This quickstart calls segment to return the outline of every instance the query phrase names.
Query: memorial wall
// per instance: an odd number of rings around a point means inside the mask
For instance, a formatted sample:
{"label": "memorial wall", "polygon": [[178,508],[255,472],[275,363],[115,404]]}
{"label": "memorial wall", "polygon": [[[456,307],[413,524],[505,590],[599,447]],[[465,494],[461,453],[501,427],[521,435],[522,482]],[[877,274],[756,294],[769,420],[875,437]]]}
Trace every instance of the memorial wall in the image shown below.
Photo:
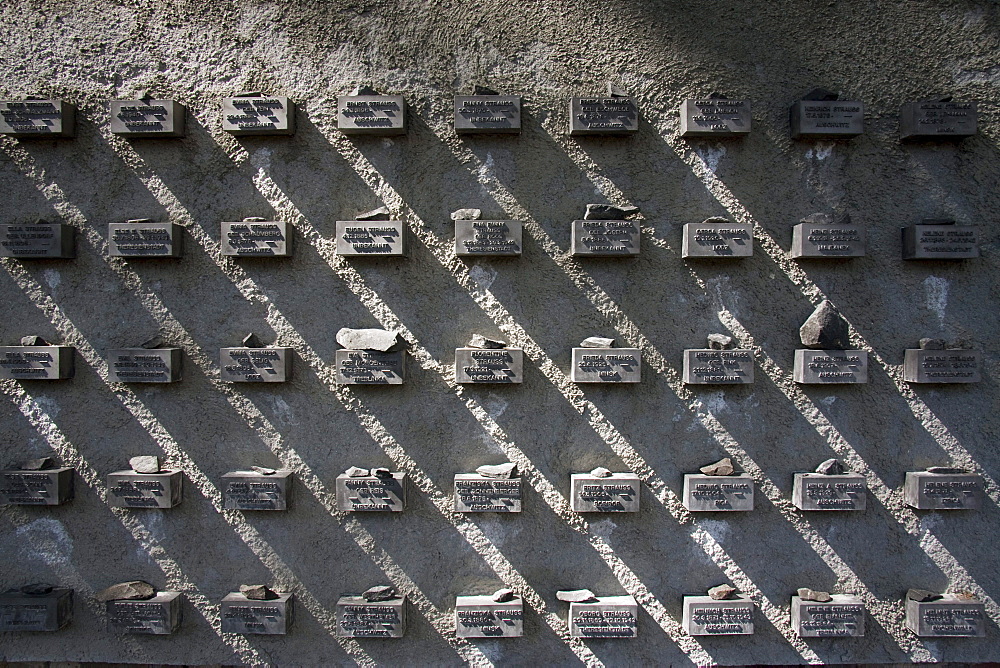
{"label": "memorial wall", "polygon": [[695,665],[1000,661],[1000,569],[993,541],[1000,531],[997,212],[1000,208],[998,7],[984,2],[614,2],[180,3],[12,2],[0,18],[0,422],[0,660],[205,665]]}

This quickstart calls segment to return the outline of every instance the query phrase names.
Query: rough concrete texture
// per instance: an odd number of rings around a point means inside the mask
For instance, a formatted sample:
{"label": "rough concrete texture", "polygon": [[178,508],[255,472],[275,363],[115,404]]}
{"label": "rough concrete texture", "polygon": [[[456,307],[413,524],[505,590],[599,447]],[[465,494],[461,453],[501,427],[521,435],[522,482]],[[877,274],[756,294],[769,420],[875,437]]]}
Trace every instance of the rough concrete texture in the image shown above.
{"label": "rough concrete texture", "polygon": [[[0,510],[0,586],[46,581],[77,590],[75,621],[61,633],[0,635],[0,659],[164,663],[610,665],[1000,661],[997,555],[988,538],[998,534],[998,256],[996,212],[1000,210],[998,6],[962,0],[887,2],[500,2],[50,2],[13,1],[0,14],[3,97],[58,96],[80,105],[75,140],[0,142],[2,222],[63,221],[80,230],[76,260],[0,262],[0,337],[6,344],[32,333],[77,346],[77,377],[64,382],[1,383],[2,462],[55,454],[79,470],[76,499],[64,506]],[[823,298],[831,299],[872,361],[867,386],[800,386],[791,381],[799,327]],[[339,327],[399,329],[412,354],[405,386],[337,387],[331,367]],[[92,594],[125,578],[185,594],[184,624],[173,638],[113,637]],[[184,503],[168,511],[112,511],[104,501],[104,476],[134,453],[156,453],[187,475]],[[908,588],[972,591],[987,602],[987,638],[919,640],[903,627],[903,598]],[[896,118],[902,102],[942,94],[981,101],[980,134],[957,144],[899,144]],[[590,202],[641,207],[642,253],[634,258],[570,259],[570,225]],[[789,626],[789,597],[801,586],[861,596],[871,615],[864,639],[797,639]],[[984,473],[988,500],[980,512],[913,512],[902,505],[904,471],[952,463]],[[687,637],[680,631],[682,597],[729,581],[760,606],[755,634],[738,640]],[[247,637],[219,634],[218,602],[245,581],[295,593],[297,613],[289,636]],[[818,85],[867,104],[866,134],[847,143],[790,141],[788,105]],[[335,601],[382,582],[408,596],[410,626],[404,640],[336,640]],[[929,336],[970,342],[984,351],[983,382],[966,386],[909,386],[901,381],[902,350]],[[678,500],[684,474],[727,455],[756,480],[759,500],[754,512],[693,516]],[[867,477],[871,500],[865,513],[801,513],[790,502],[793,476],[833,456]],[[637,640],[570,640],[558,591],[584,588],[603,596],[632,594],[640,604]],[[679,383],[682,349],[701,347],[711,332],[726,332],[754,352],[758,370],[753,386],[691,389]],[[109,134],[108,101],[142,91],[182,101],[191,112],[186,139],[126,141]],[[105,352],[160,332],[185,349],[184,381],[168,386],[108,385]],[[490,593],[505,585],[525,597],[524,639],[469,642],[453,637],[455,596]],[[334,224],[384,204],[409,226],[415,243],[406,259],[335,258]],[[454,474],[510,460],[525,480],[523,513],[509,516],[455,514],[451,497]],[[815,211],[849,215],[868,232],[868,256],[844,261],[788,261],[792,224]],[[404,471],[412,482],[406,512],[353,517],[335,511],[335,476],[351,465]],[[360,84],[407,97],[408,136],[347,139],[336,130],[335,98]],[[571,348],[597,331],[643,351],[645,373],[639,385],[574,387],[568,380]],[[570,139],[566,136],[568,97],[603,93],[610,79],[636,98],[642,116],[636,137]],[[221,131],[220,99],[244,89],[286,95],[298,104],[295,136],[233,139]],[[568,511],[570,473],[600,467],[637,473],[645,483],[640,513],[581,518]],[[291,382],[263,386],[219,384],[218,351],[250,331],[296,351]],[[296,506],[287,513],[221,512],[220,477],[255,464],[295,470]],[[982,258],[957,263],[901,261],[899,226],[943,217],[981,226]],[[526,352],[524,384],[456,387],[452,381],[453,352],[475,332],[509,341]],[[456,137],[452,96],[480,84],[525,97],[522,135]],[[753,132],[735,141],[677,139],[679,103],[715,91],[753,102]],[[451,210],[481,207],[484,219],[524,221],[524,253],[519,259],[455,259]],[[186,228],[181,260],[107,259],[107,224],[137,218],[170,219]],[[682,262],[681,227],[716,215],[754,225],[754,256],[737,262]],[[295,226],[295,256],[287,261],[225,258],[219,250],[220,223],[251,216]]]}

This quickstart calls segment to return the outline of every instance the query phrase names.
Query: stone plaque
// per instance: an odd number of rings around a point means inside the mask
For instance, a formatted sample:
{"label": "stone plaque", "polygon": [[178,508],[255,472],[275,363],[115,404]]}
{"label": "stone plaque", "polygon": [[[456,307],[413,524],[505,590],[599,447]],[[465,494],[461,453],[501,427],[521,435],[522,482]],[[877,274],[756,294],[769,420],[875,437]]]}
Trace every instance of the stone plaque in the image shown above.
{"label": "stone plaque", "polygon": [[0,593],[0,631],[42,631],[46,632],[59,631],[71,622],[73,614],[73,590],[68,588],[55,587],[50,593],[38,595],[30,595],[14,589]]}
{"label": "stone plaque", "polygon": [[378,220],[380,221],[336,221],[336,254],[348,256],[403,256],[407,255],[408,239],[407,229],[403,221]]}
{"label": "stone plaque", "polygon": [[220,348],[220,364],[221,380],[225,382],[286,382],[291,376],[291,367],[292,349],[288,347],[273,347],[251,348]]}
{"label": "stone plaque", "polygon": [[683,378],[684,384],[752,384],[754,380],[754,366],[753,351],[749,349],[716,350],[712,349],[688,349],[684,351]]}
{"label": "stone plaque", "polygon": [[570,136],[605,135],[629,135],[638,132],[638,108],[633,98],[627,97],[572,97],[570,103]]}
{"label": "stone plaque", "polygon": [[340,474],[336,480],[337,510],[350,512],[354,511],[373,512],[401,512],[405,509],[407,481],[405,472],[392,472],[390,477],[383,478],[372,475],[357,477]]}
{"label": "stone plaque", "polygon": [[791,621],[793,629],[799,637],[861,637],[865,635],[865,606],[857,596],[841,594],[831,594],[832,601],[822,602],[803,600],[798,596],[791,596]]}
{"label": "stone plaque", "polygon": [[623,256],[638,255],[640,251],[640,230],[637,222],[624,220],[620,221],[606,220],[575,220],[572,224],[571,244],[573,256]]}
{"label": "stone plaque", "polygon": [[587,473],[571,473],[571,507],[574,512],[638,512],[640,508],[640,479],[633,473],[613,473],[608,477],[600,477]]}
{"label": "stone plaque", "polygon": [[701,474],[684,474],[683,503],[686,509],[693,512],[714,511],[752,511],[754,506],[754,482],[749,474],[725,476],[712,476]]}
{"label": "stone plaque", "polygon": [[957,473],[951,474],[917,471],[915,472],[906,472],[904,486],[904,502],[911,507],[924,510],[980,510],[984,494],[983,476],[973,473]]}
{"label": "stone plaque", "polygon": [[337,637],[356,638],[401,638],[406,633],[406,601],[405,597],[382,601],[370,602],[361,596],[343,596],[338,599],[336,610]]}
{"label": "stone plaque", "polygon": [[111,624],[128,633],[140,634],[164,635],[173,633],[180,627],[182,616],[182,593],[174,591],[163,591],[156,594],[153,598],[145,600],[115,600],[106,602],[106,611]]}
{"label": "stone plaque", "polygon": [[222,625],[221,629],[222,633],[265,635],[283,635],[288,633],[294,619],[294,597],[292,593],[279,593],[277,598],[270,600],[250,600],[240,592],[231,592],[223,598],[220,611]]}
{"label": "stone plaque", "polygon": [[455,251],[458,256],[516,256],[522,253],[522,223],[518,221],[455,220]]}
{"label": "stone plaque", "polygon": [[135,99],[137,100],[111,100],[111,133],[128,138],[184,137],[185,128],[185,107],[174,100]]}
{"label": "stone plaque", "polygon": [[154,222],[132,223],[109,223],[108,255],[114,257],[159,257],[178,258],[182,256],[183,238],[183,228],[179,224],[166,222]]}
{"label": "stone plaque", "polygon": [[0,471],[0,504],[23,505],[59,505],[72,499],[74,495],[74,469],[69,467],[39,470],[22,470],[16,469]]}
{"label": "stone plaque", "polygon": [[751,127],[750,101],[746,100],[710,99],[687,99],[682,102],[680,113],[680,137],[702,137],[737,136],[749,134]]}
{"label": "stone plaque", "polygon": [[961,349],[934,350],[930,349],[906,349],[904,356],[903,374],[905,382],[916,383],[978,383],[981,379],[980,371],[982,358],[981,352],[973,350]]}
{"label": "stone plaque", "polygon": [[682,251],[682,258],[727,258],[750,257],[753,252],[753,238],[751,225],[726,222],[708,223],[686,223],[683,228]]}
{"label": "stone plaque", "polygon": [[0,257],[9,257],[26,259],[75,258],[75,230],[74,226],[58,223],[37,222],[22,224],[0,224]]}
{"label": "stone plaque", "polygon": [[294,103],[286,97],[278,96],[242,96],[223,99],[223,130],[233,135],[240,136],[265,135],[293,135],[295,130]]}
{"label": "stone plaque", "polygon": [[337,98],[338,114],[338,129],[346,135],[374,135],[381,136],[406,134],[406,104],[402,96],[377,95],[362,95],[358,96],[342,96]]}
{"label": "stone plaque", "polygon": [[641,379],[641,353],[639,349],[625,348],[596,348],[574,347],[572,351],[571,381],[578,383],[638,383]]}
{"label": "stone plaque", "polygon": [[683,596],[683,627],[691,636],[714,635],[748,635],[754,633],[754,603],[744,596],[737,596],[731,599],[717,600],[707,596]]}
{"label": "stone plaque", "polygon": [[795,349],[793,381],[803,384],[854,384],[867,383],[868,361],[868,352],[863,350],[827,350]]}
{"label": "stone plaque", "polygon": [[586,638],[632,638],[637,636],[638,624],[638,606],[633,596],[604,596],[593,602],[571,602],[569,612],[569,622],[571,637]]}
{"label": "stone plaque", "polygon": [[112,507],[127,508],[153,508],[164,509],[173,507],[181,503],[183,487],[183,472],[165,470],[155,474],[142,474],[127,469],[109,474],[107,478],[107,499]]}
{"label": "stone plaque", "polygon": [[74,136],[75,126],[75,106],[58,99],[45,100],[0,101],[0,135],[22,138],[39,138],[70,137]]}
{"label": "stone plaque", "polygon": [[457,383],[521,383],[523,379],[523,350],[519,348],[485,349],[475,348],[457,348],[455,352],[455,374]]}
{"label": "stone plaque", "polygon": [[482,596],[457,596],[455,614],[456,636],[460,638],[488,638],[521,637],[523,633],[523,601],[519,598],[505,602],[497,602],[489,595]]}
{"label": "stone plaque", "polygon": [[826,139],[830,140],[847,139],[863,134],[864,128],[864,104],[858,101],[822,100],[799,100],[792,105],[790,112],[791,135],[793,139]]}
{"label": "stone plaque", "polygon": [[56,380],[72,378],[74,374],[74,348],[70,346],[50,345],[46,346],[0,346],[0,379],[35,380]]}
{"label": "stone plaque", "polygon": [[906,599],[906,626],[912,632],[921,637],[985,637],[985,604],[975,600],[966,600],[952,594],[945,594],[938,600],[922,602]]}
{"label": "stone plaque", "polygon": [[249,510],[280,511],[288,510],[291,502],[293,472],[289,470],[279,470],[274,473],[267,475],[252,471],[233,471],[223,475],[224,509]]}
{"label": "stone plaque", "polygon": [[945,139],[960,139],[977,134],[977,102],[950,101],[946,102],[928,101],[915,101],[904,104],[900,111],[900,140]]}
{"label": "stone plaque", "polygon": [[866,239],[861,227],[853,224],[823,224],[799,223],[794,226],[791,253],[792,259],[807,258],[827,258],[860,257],[866,255]]}
{"label": "stone plaque", "polygon": [[901,228],[902,234],[902,252],[904,260],[931,260],[935,259],[956,260],[980,257],[978,242],[978,228],[974,226],[947,224],[919,224]]}
{"label": "stone plaque", "polygon": [[361,385],[398,385],[403,383],[405,379],[405,365],[406,355],[405,351],[395,351],[385,352],[370,350],[362,350],[340,349],[335,352],[336,384]]}
{"label": "stone plaque", "polygon": [[283,221],[246,220],[241,222],[222,222],[221,229],[223,255],[245,257],[288,257],[292,255],[292,243],[289,226]]}
{"label": "stone plaque", "polygon": [[863,475],[855,473],[829,475],[807,472],[794,474],[792,500],[797,509],[809,511],[838,511],[865,510],[867,497],[866,481]]}
{"label": "stone plaque", "polygon": [[521,130],[521,97],[504,95],[474,95],[470,96],[455,96],[454,126],[457,134],[519,134]]}
{"label": "stone plaque", "polygon": [[132,348],[130,349],[114,349],[108,351],[108,374],[110,382],[163,383],[175,382],[181,380],[182,362],[182,348]]}
{"label": "stone plaque", "polygon": [[517,513],[521,512],[521,479],[518,477],[506,479],[489,478],[476,473],[456,474],[454,478],[455,490],[455,511],[460,512],[488,512]]}

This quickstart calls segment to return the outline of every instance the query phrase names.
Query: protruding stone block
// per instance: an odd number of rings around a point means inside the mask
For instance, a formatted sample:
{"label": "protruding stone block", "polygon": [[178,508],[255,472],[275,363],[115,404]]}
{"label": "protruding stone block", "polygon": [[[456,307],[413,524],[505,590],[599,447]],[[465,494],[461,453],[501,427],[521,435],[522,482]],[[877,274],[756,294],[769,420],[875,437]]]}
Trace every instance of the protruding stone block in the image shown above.
{"label": "protruding stone block", "polygon": [[8,590],[0,594],[0,632],[12,631],[53,632],[62,629],[71,622],[73,615],[73,589],[55,586],[49,593],[35,595],[25,593],[17,589]]}
{"label": "protruding stone block", "polygon": [[592,602],[570,602],[569,615],[570,636],[578,638],[637,638],[638,624],[638,606],[633,596],[603,596]]}
{"label": "protruding stone block", "polygon": [[803,384],[862,384],[868,382],[868,352],[863,350],[827,350],[795,349],[793,378],[795,382]]}
{"label": "protruding stone block", "polygon": [[687,510],[695,512],[709,511],[713,512],[752,511],[754,507],[754,481],[748,473],[727,476],[714,476],[699,474],[684,474],[683,503]]}
{"label": "protruding stone block", "polygon": [[521,130],[521,110],[522,100],[520,96],[500,95],[474,95],[470,96],[454,96],[454,126],[457,134],[519,134]]}
{"label": "protruding stone block", "polygon": [[825,100],[799,100],[791,106],[790,115],[791,135],[793,139],[812,140],[830,140],[849,139],[864,133],[864,104],[859,101]]}
{"label": "protruding stone block", "polygon": [[737,595],[729,599],[716,600],[708,596],[683,596],[683,615],[682,624],[685,631],[691,636],[718,635],[749,635],[754,633],[754,625],[755,605],[752,600],[744,596]]}
{"label": "protruding stone block", "polygon": [[978,228],[974,226],[947,224],[916,224],[902,228],[902,256],[904,260],[959,260],[980,257],[978,242]]}
{"label": "protruding stone block", "polygon": [[112,257],[147,258],[178,258],[182,256],[183,248],[183,227],[179,224],[167,222],[127,222],[109,224],[108,254]]}
{"label": "protruding stone block", "polygon": [[917,601],[906,598],[906,628],[920,637],[985,637],[986,612],[984,603],[973,599],[966,599],[953,594],[944,594],[938,599],[931,601]]}
{"label": "protruding stone block", "polygon": [[752,227],[748,224],[725,222],[686,223],[683,228],[682,251],[682,258],[736,258],[753,256],[753,240]]}
{"label": "protruding stone block", "polygon": [[641,484],[637,475],[630,473],[612,473],[606,477],[599,477],[589,473],[573,473],[571,477],[571,507],[574,512],[638,512],[640,508],[640,496]]}
{"label": "protruding stone block", "polygon": [[923,510],[980,510],[984,494],[983,476],[973,473],[934,473],[927,471],[912,471],[905,474],[904,491],[904,502],[910,507]]}
{"label": "protruding stone block", "polygon": [[398,220],[378,220],[374,221],[336,221],[336,254],[346,256],[406,256],[408,251],[408,231],[405,224]]}
{"label": "protruding stone block", "polygon": [[0,257],[8,257],[24,259],[70,259],[75,257],[75,227],[60,223],[50,223],[39,221],[34,223],[12,224],[0,224]]}
{"label": "protruding stone block", "polygon": [[267,135],[292,135],[295,131],[295,104],[284,96],[255,96],[226,97],[223,101],[223,130],[233,135],[240,136]]}
{"label": "protruding stone block", "polygon": [[251,348],[241,347],[239,348],[220,348],[220,373],[222,382],[286,382],[291,376],[292,347],[271,347]]}
{"label": "protruding stone block", "polygon": [[461,473],[454,476],[455,492],[455,511],[460,512],[486,512],[517,513],[521,512],[521,481],[519,477],[501,479],[486,477],[477,473]]}
{"label": "protruding stone block", "polygon": [[906,349],[904,356],[903,374],[905,382],[916,383],[978,383],[981,379],[982,352],[973,350],[961,349],[931,350],[927,349]]}
{"label": "protruding stone block", "polygon": [[337,629],[337,636],[344,638],[400,638],[404,636],[406,628],[406,597],[402,597],[380,601],[368,601],[362,596],[343,596],[338,599],[336,611]]}
{"label": "protruding stone block", "polygon": [[294,617],[294,597],[292,593],[279,593],[277,599],[267,600],[250,600],[242,592],[231,592],[224,597],[221,604],[220,614],[222,625],[221,632],[248,635],[285,635],[290,630]]}
{"label": "protruding stone block", "polygon": [[852,224],[823,224],[799,223],[794,226],[791,253],[792,259],[813,258],[841,258],[866,256],[866,240],[863,227]]}
{"label": "protruding stone block", "polygon": [[383,352],[371,350],[362,350],[340,349],[335,352],[336,382],[340,384],[351,385],[398,385],[403,383],[405,379],[406,352],[402,351]]}
{"label": "protruding stone block", "polygon": [[977,134],[978,103],[973,101],[914,101],[902,105],[900,112],[900,140],[959,140]]}
{"label": "protruding stone block", "polygon": [[382,95],[361,95],[357,96],[341,96],[337,98],[338,129],[346,135],[367,135],[386,136],[406,134],[406,104],[402,96]]}
{"label": "protruding stone block", "polygon": [[107,499],[112,507],[127,508],[149,508],[166,509],[181,504],[183,488],[183,473],[178,470],[166,470],[153,474],[137,473],[129,469],[112,473],[107,476]]}
{"label": "protruding stone block", "polygon": [[497,602],[489,595],[483,596],[457,596],[455,614],[456,636],[460,638],[490,638],[521,637],[523,633],[523,601],[519,598],[505,602]]}
{"label": "protruding stone block", "polygon": [[572,351],[571,381],[578,383],[638,383],[641,379],[641,353],[640,349],[624,348],[597,348],[575,347]]}
{"label": "protruding stone block", "polygon": [[716,384],[729,385],[750,384],[754,383],[754,364],[753,351],[749,349],[730,349],[726,350],[706,349],[684,349],[683,380],[684,384]]}
{"label": "protruding stone block", "polygon": [[110,125],[111,133],[128,139],[135,138],[170,138],[183,137],[185,133],[185,107],[175,100],[167,99],[112,100],[110,104]]}
{"label": "protruding stone block", "polygon": [[703,99],[686,99],[682,102],[680,110],[680,136],[686,138],[740,136],[749,134],[751,129],[751,109],[749,100],[735,100],[715,98],[705,98]]}
{"label": "protruding stone block", "polygon": [[60,99],[32,100],[8,100],[0,101],[0,134],[20,138],[48,138],[73,137],[75,130],[75,106]]}
{"label": "protruding stone block", "polygon": [[610,136],[635,134],[638,130],[638,106],[632,97],[573,97],[569,106],[570,122],[569,135],[574,136]]}
{"label": "protruding stone block", "polygon": [[455,374],[457,383],[521,383],[523,379],[523,350],[518,348],[484,349],[467,347],[455,349]]}
{"label": "protruding stone block", "polygon": [[864,476],[856,473],[847,473],[836,475],[827,475],[816,473],[794,473],[792,501],[798,509],[809,511],[862,511],[866,509],[867,489]]}
{"label": "protruding stone block", "polygon": [[229,509],[243,510],[280,511],[287,510],[291,504],[293,472],[289,470],[279,470],[271,474],[265,474],[254,471],[233,471],[223,475],[223,486],[224,508]]}
{"label": "protruding stone block", "polygon": [[835,637],[861,637],[865,635],[866,612],[863,602],[856,596],[844,594],[832,594],[832,601],[821,602],[802,599],[798,596],[791,596],[791,621],[793,629],[799,637],[806,638]]}
{"label": "protruding stone block", "polygon": [[337,510],[351,512],[401,512],[405,509],[407,481],[405,472],[393,472],[387,477],[380,477],[373,475],[354,477],[342,473],[336,480]]}
{"label": "protruding stone block", "polygon": [[572,256],[597,257],[630,256],[638,255],[640,251],[640,230],[638,222],[626,220],[576,220],[572,222],[571,239]]}
{"label": "protruding stone block", "polygon": [[510,220],[497,221],[488,220],[455,220],[455,251],[458,256],[517,256],[522,254],[522,222]]}
{"label": "protruding stone block", "polygon": [[0,346],[0,379],[31,380],[59,380],[72,378],[74,374],[74,366],[75,348],[70,346],[54,345],[44,346]]}
{"label": "protruding stone block", "polygon": [[129,348],[127,349],[113,349],[108,351],[108,374],[110,382],[155,383],[168,383],[180,381],[182,377],[182,348]]}
{"label": "protruding stone block", "polygon": [[153,598],[144,600],[114,600],[106,602],[106,610],[110,624],[127,633],[161,635],[171,634],[179,629],[182,619],[182,593],[175,591],[160,591]]}
{"label": "protruding stone block", "polygon": [[241,222],[222,222],[221,227],[222,247],[223,255],[242,257],[290,257],[292,253],[292,244],[291,229],[285,221],[265,221],[257,219],[249,219]]}
{"label": "protruding stone block", "polygon": [[0,471],[0,504],[21,505],[59,505],[74,498],[74,481],[75,469],[67,467],[39,470],[26,470],[14,469]]}

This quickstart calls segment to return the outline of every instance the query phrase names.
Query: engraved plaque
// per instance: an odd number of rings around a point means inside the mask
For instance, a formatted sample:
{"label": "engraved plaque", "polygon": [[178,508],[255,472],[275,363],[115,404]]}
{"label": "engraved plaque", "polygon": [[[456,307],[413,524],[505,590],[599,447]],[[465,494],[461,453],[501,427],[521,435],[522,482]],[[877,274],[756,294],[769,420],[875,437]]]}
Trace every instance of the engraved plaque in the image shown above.
{"label": "engraved plaque", "polygon": [[791,621],[793,629],[799,637],[861,637],[865,635],[865,606],[857,596],[841,594],[831,594],[832,601],[822,602],[802,600],[798,595],[791,597]]}
{"label": "engraved plaque", "polygon": [[185,129],[185,107],[174,100],[135,99],[137,100],[111,100],[111,121],[110,128],[112,133],[127,138],[183,137]]}
{"label": "engraved plaque", "polygon": [[682,251],[682,258],[727,258],[750,257],[753,252],[753,240],[751,225],[726,222],[717,223],[686,223],[683,228]]}
{"label": "engraved plaque", "polygon": [[37,380],[58,380],[72,378],[74,374],[74,348],[70,346],[51,345],[47,346],[0,346],[0,379]]}
{"label": "engraved plaque", "polygon": [[822,224],[800,223],[793,227],[793,236],[791,254],[791,258],[827,258],[860,257],[866,255],[866,240],[861,226],[850,224]]}
{"label": "engraved plaque", "polygon": [[683,596],[683,627],[691,636],[716,635],[748,635],[754,633],[754,602],[742,595],[731,599],[715,600],[708,596]]}
{"label": "engraved plaque", "polygon": [[571,507],[574,512],[638,512],[640,508],[640,482],[637,475],[630,473],[613,473],[608,477],[599,477],[589,474],[571,474]]}
{"label": "engraved plaque", "polygon": [[72,499],[74,495],[74,469],[69,467],[40,470],[0,470],[0,504],[23,505],[59,505]]}
{"label": "engraved plaque", "polygon": [[106,610],[110,624],[128,633],[160,635],[172,634],[179,628],[182,617],[181,603],[182,593],[174,591],[163,591],[156,594],[153,598],[145,600],[115,600],[106,602]]}
{"label": "engraved plaque", "polygon": [[921,637],[985,637],[985,604],[975,600],[964,600],[953,594],[945,594],[938,600],[923,602],[906,599],[906,627],[912,632]]}
{"label": "engraved plaque", "polygon": [[638,109],[633,97],[573,97],[570,102],[570,136],[605,135],[628,135],[636,133],[638,129]]}
{"label": "engraved plaque", "polygon": [[252,471],[233,471],[223,475],[224,509],[276,511],[288,510],[291,501],[293,472],[289,470],[279,470],[272,474],[267,475]]}
{"label": "engraved plaque", "polygon": [[50,593],[39,595],[30,595],[14,589],[0,593],[0,631],[34,631],[51,632],[60,630],[71,622],[73,614],[73,590],[68,588],[55,587]]}
{"label": "engraved plaque", "polygon": [[684,384],[752,384],[754,380],[754,368],[753,351],[748,349],[715,350],[711,349],[688,349],[684,351],[683,378]]}
{"label": "engraved plaque", "polygon": [[406,601],[405,597],[390,600],[373,602],[366,601],[362,596],[343,596],[338,599],[336,611],[337,627],[337,637],[350,638],[401,638],[406,633]]}
{"label": "engraved plaque", "polygon": [[406,104],[402,96],[364,95],[360,96],[342,96],[337,98],[338,117],[338,128],[346,135],[375,135],[379,136],[402,135],[406,133]]}
{"label": "engraved plaque", "polygon": [[225,382],[284,382],[291,377],[291,365],[292,349],[288,347],[265,347],[261,348],[220,348],[220,364],[221,380]]}
{"label": "engraved plaque", "polygon": [[978,383],[981,379],[980,373],[982,354],[978,351],[961,349],[941,350],[907,349],[904,355],[903,375],[906,382],[915,383]]}
{"label": "engraved plaque", "polygon": [[794,103],[791,107],[790,113],[791,135],[793,139],[849,139],[864,133],[864,105],[861,101],[819,100],[802,100]]}
{"label": "engraved plaque", "polygon": [[58,223],[49,223],[40,222],[25,224],[0,224],[0,257],[9,257],[27,259],[45,259],[56,258],[67,259],[76,257],[74,244],[75,230],[74,226]]}
{"label": "engraved plaque", "polygon": [[455,490],[455,511],[460,512],[488,512],[517,513],[521,512],[521,478],[502,479],[490,478],[475,473],[456,474],[454,478]]}
{"label": "engraved plaque", "polygon": [[352,477],[345,474],[337,475],[336,486],[337,505],[339,511],[386,512],[401,512],[405,509],[406,495],[406,474],[401,472],[392,472],[390,477],[383,478],[375,476]]}
{"label": "engraved plaque", "polygon": [[20,138],[49,138],[74,136],[75,126],[75,106],[61,100],[45,100],[0,101],[0,134]]}
{"label": "engraved plaque", "polygon": [[394,351],[386,352],[367,350],[340,349],[335,352],[336,382],[340,384],[375,385],[398,385],[403,383],[405,379],[405,363],[406,355],[405,351]]}
{"label": "engraved plaque", "polygon": [[181,380],[182,349],[178,348],[161,348],[155,349],[134,348],[130,349],[114,349],[108,351],[108,376],[110,382],[163,383],[175,382]]}
{"label": "engraved plaque", "polygon": [[918,260],[931,259],[958,260],[980,257],[978,243],[978,227],[948,224],[943,225],[921,224],[902,227],[902,252],[904,260]]}
{"label": "engraved plaque", "polygon": [[523,379],[523,350],[519,348],[487,349],[471,348],[457,348],[455,352],[455,374],[457,383],[521,383]]}
{"label": "engraved plaque", "polygon": [[572,224],[571,244],[573,256],[623,256],[638,255],[640,251],[640,230],[637,222],[629,221],[589,220],[575,220]]}
{"label": "engraved plaque", "polygon": [[516,221],[455,220],[455,251],[458,256],[516,256],[522,253],[522,222]]}
{"label": "engraved plaque", "polygon": [[265,135],[293,135],[295,130],[294,103],[286,97],[278,96],[227,97],[223,101],[223,130],[233,135],[240,136]]}
{"label": "engraved plaque", "polygon": [[475,95],[471,96],[455,96],[454,128],[457,134],[519,134],[521,130],[521,97],[502,95]]}
{"label": "engraved plaque", "polygon": [[864,476],[856,473],[829,475],[808,472],[794,474],[792,500],[794,505],[800,510],[813,511],[862,511],[866,509],[867,489]]}
{"label": "engraved plaque", "polygon": [[336,254],[348,256],[406,256],[408,241],[407,229],[403,221],[336,221]]}
{"label": "engraved plaque", "polygon": [[701,474],[684,474],[683,503],[687,510],[695,512],[706,512],[752,511],[754,506],[754,482],[749,474],[725,476],[712,476]]}
{"label": "engraved plaque", "polygon": [[947,474],[919,471],[905,473],[904,492],[904,503],[913,508],[925,510],[980,510],[984,494],[983,476],[972,473],[963,473]]}
{"label": "engraved plaque", "polygon": [[868,352],[863,350],[826,350],[796,349],[794,359],[794,381],[803,384],[852,384],[867,383],[868,361]]}
{"label": "engraved plaque", "polygon": [[523,635],[523,601],[519,598],[505,602],[495,602],[490,595],[484,596],[457,596],[455,614],[456,636],[460,638],[490,638],[519,637]]}
{"label": "engraved plaque", "polygon": [[223,255],[246,257],[288,257],[292,255],[290,229],[285,221],[255,221],[222,222],[221,229]]}
{"label": "engraved plaque", "polygon": [[571,602],[569,612],[570,636],[580,638],[633,638],[637,636],[637,623],[638,606],[633,596],[604,596],[593,602]]}
{"label": "engraved plaque", "polygon": [[181,504],[183,488],[183,472],[166,470],[155,474],[141,474],[127,469],[109,474],[107,478],[107,499],[112,507],[127,508],[151,508],[166,509]]}
{"label": "engraved plaque", "polygon": [[623,348],[594,348],[574,347],[572,351],[571,381],[578,383],[638,383],[641,379],[641,353],[639,349]]}
{"label": "engraved plaque", "polygon": [[183,236],[183,228],[179,224],[166,222],[162,223],[148,222],[144,223],[109,223],[109,257],[159,257],[178,258],[182,256]]}
{"label": "engraved plaque", "polygon": [[915,101],[904,104],[900,111],[900,140],[949,139],[960,139],[977,134],[978,106],[976,102],[951,101],[947,102],[925,101]]}
{"label": "engraved plaque", "polygon": [[682,102],[680,113],[680,137],[705,137],[738,136],[749,134],[751,127],[750,101],[746,100],[710,99],[687,99]]}
{"label": "engraved plaque", "polygon": [[251,600],[239,592],[231,592],[223,598],[220,611],[222,633],[265,635],[283,635],[288,633],[294,619],[294,598],[292,593],[279,593],[278,598],[270,600]]}

